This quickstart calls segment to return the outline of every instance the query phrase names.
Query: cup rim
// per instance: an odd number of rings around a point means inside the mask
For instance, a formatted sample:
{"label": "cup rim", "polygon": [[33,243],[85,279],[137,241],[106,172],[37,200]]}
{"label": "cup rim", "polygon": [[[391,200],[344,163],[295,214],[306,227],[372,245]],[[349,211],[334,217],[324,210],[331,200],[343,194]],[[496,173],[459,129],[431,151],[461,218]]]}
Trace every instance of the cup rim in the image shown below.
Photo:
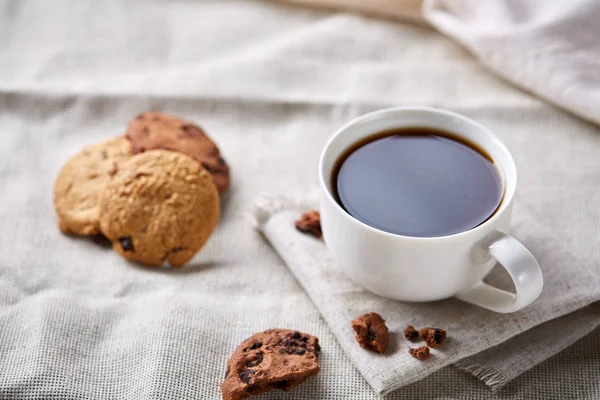
{"label": "cup rim", "polygon": [[[464,115],[451,111],[439,108],[426,106],[400,106],[398,107],[389,107],[370,112],[357,117],[351,120],[338,129],[328,140],[323,148],[319,160],[318,172],[319,174],[319,183],[328,201],[333,204],[335,209],[340,212],[347,218],[365,229],[388,237],[410,239],[420,241],[433,241],[443,239],[452,239],[479,233],[483,236],[485,228],[496,221],[502,215],[514,198],[518,181],[517,169],[512,155],[506,146],[490,129],[478,122]],[[442,114],[448,117],[457,118],[474,126],[488,135],[497,147],[508,155],[508,160],[509,166],[514,172],[514,179],[513,190],[509,194],[507,190],[506,171],[500,170],[503,176],[505,186],[504,195],[498,208],[491,217],[477,226],[471,229],[449,235],[426,237],[410,236],[393,233],[378,229],[367,224],[353,217],[345,210],[341,206],[334,198],[325,181],[323,167],[326,155],[333,141],[350,127],[367,119],[375,117],[381,114],[385,114],[403,112],[411,112],[414,111],[423,111],[436,114]]]}

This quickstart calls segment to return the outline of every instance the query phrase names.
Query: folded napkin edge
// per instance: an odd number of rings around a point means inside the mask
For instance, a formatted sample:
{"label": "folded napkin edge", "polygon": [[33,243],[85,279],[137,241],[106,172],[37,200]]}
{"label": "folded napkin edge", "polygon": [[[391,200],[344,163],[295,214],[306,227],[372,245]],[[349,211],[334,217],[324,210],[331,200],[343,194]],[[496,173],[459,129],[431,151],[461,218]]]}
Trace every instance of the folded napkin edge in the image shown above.
{"label": "folded napkin edge", "polygon": [[295,209],[308,211],[315,208],[315,205],[318,204],[318,196],[316,191],[306,193],[292,196],[285,194],[262,193],[253,203],[250,212],[250,216],[253,227],[257,230],[261,230],[263,226],[267,223],[269,219],[278,213]]}

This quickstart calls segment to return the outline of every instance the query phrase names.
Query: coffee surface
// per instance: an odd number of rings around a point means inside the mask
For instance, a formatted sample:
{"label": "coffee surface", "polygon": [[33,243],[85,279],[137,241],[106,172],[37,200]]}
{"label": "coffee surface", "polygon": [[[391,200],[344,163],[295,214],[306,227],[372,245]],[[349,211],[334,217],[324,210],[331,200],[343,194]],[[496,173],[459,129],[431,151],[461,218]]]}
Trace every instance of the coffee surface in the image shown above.
{"label": "coffee surface", "polygon": [[338,160],[332,176],[332,185],[336,199],[347,212],[357,219],[377,229],[396,234],[417,237],[433,237],[450,235],[472,229],[487,220],[497,209],[503,197],[503,183],[499,172],[490,157],[470,144],[452,137],[450,133],[422,128],[406,128],[399,130],[387,131],[372,136],[350,147]]}

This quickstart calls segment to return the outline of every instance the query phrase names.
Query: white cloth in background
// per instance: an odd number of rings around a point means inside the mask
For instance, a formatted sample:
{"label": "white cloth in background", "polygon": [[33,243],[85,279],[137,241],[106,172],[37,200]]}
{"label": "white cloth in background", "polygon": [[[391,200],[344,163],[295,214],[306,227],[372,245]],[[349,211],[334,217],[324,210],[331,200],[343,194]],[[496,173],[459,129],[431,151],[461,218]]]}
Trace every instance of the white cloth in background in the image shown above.
{"label": "white cloth in background", "polygon": [[424,16],[437,29],[455,39],[472,51],[483,64],[508,81],[550,102],[600,125],[600,39],[600,2],[596,0],[487,0],[426,0],[423,9]]}
{"label": "white cloth in background", "polygon": [[577,115],[600,125],[600,56],[599,26],[600,14],[600,3],[596,0],[485,0],[310,0],[279,0],[290,3],[360,12],[371,15],[421,23],[428,23],[441,32],[456,40],[470,50],[489,69],[511,83]]}

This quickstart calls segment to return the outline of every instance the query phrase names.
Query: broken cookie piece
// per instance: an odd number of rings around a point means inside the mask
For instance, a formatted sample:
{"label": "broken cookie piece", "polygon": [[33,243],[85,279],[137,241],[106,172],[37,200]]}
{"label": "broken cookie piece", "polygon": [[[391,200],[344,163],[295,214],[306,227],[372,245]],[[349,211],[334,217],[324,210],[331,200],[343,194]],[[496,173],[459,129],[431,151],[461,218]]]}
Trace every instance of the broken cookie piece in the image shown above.
{"label": "broken cookie piece", "polygon": [[427,327],[419,330],[419,336],[426,342],[429,347],[434,348],[439,348],[446,338],[446,331],[439,328],[435,328]]}
{"label": "broken cookie piece", "polygon": [[389,332],[384,319],[378,314],[372,311],[371,313],[365,314],[352,321],[352,327],[356,334],[356,341],[364,348],[375,352],[384,353],[389,343]]}
{"label": "broken cookie piece", "polygon": [[412,326],[413,325],[408,325],[404,331],[405,337],[407,340],[414,341],[418,339],[419,337],[419,331]]}
{"label": "broken cookie piece", "polygon": [[272,329],[254,335],[242,342],[235,351],[228,362],[225,379],[222,385],[222,400],[239,400],[275,389],[288,390],[302,383],[311,376],[315,375],[319,372],[318,355],[320,348],[317,338],[308,334],[286,329]]}
{"label": "broken cookie piece", "polygon": [[301,232],[305,233],[309,233],[318,238],[322,238],[322,234],[320,220],[320,216],[319,211],[313,210],[302,215],[300,219],[295,222],[296,228]]}
{"label": "broken cookie piece", "polygon": [[409,349],[409,354],[415,358],[420,360],[422,361],[427,359],[430,358],[430,351],[428,346],[421,346],[421,347]]}

